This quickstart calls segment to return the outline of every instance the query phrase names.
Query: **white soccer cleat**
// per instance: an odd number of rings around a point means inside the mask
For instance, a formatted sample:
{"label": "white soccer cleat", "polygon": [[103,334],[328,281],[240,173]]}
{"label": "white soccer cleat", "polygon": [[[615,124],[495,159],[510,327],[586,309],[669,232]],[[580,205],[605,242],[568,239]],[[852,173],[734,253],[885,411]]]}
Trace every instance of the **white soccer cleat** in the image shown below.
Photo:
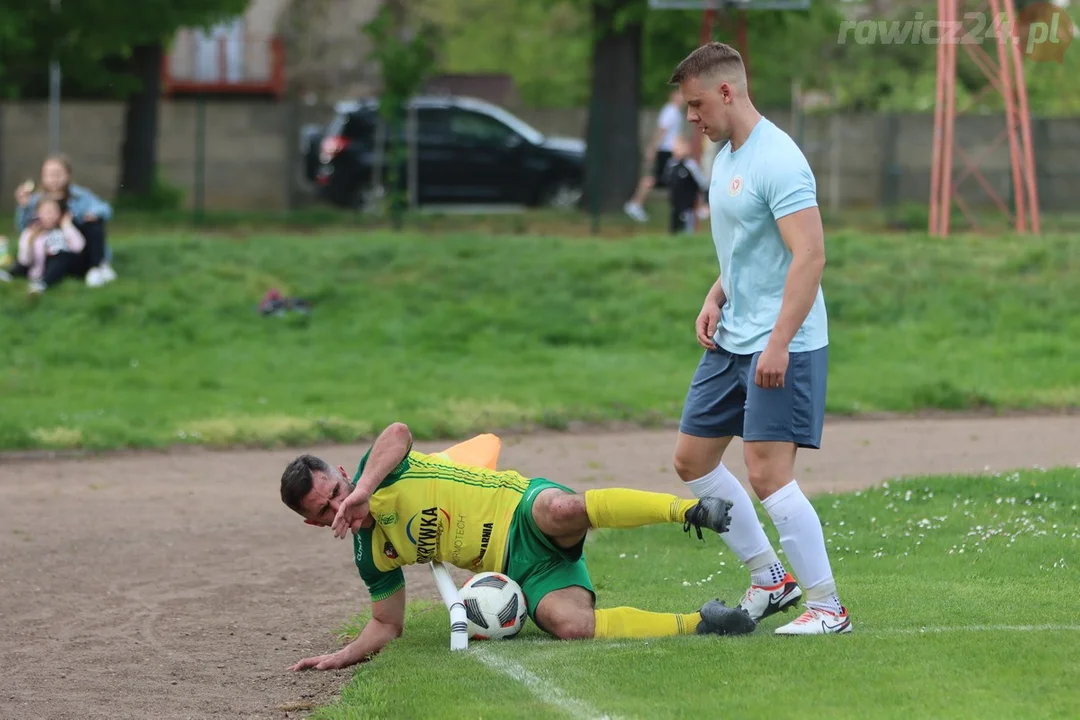
{"label": "white soccer cleat", "polygon": [[94,267],[87,272],[85,279],[86,285],[89,287],[100,287],[105,283],[99,267]]}
{"label": "white soccer cleat", "polygon": [[776,629],[774,634],[781,635],[820,635],[850,633],[853,628],[846,608],[842,608],[839,614],[826,610],[808,607],[804,613],[793,621]]}
{"label": "white soccer cleat", "polygon": [[787,573],[781,582],[773,586],[768,587],[753,585],[747,590],[738,606],[749,614],[752,619],[757,622],[773,614],[790,609],[796,606],[803,593],[792,574]]}
{"label": "white soccer cleat", "polygon": [[117,279],[117,273],[107,264],[103,264],[98,267],[100,277],[102,284],[106,284]]}

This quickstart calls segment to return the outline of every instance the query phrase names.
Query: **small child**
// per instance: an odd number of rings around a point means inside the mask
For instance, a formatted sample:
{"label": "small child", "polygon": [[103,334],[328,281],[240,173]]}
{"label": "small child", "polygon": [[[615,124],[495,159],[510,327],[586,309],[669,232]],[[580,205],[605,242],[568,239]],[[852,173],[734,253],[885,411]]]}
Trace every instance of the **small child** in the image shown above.
{"label": "small child", "polygon": [[42,198],[37,207],[37,215],[20,235],[16,262],[9,275],[28,277],[30,294],[38,294],[69,276],[78,277],[83,263],[80,254],[85,246],[85,239],[74,225],[72,218],[58,198],[48,196]]}
{"label": "small child", "polygon": [[674,141],[672,156],[667,165],[666,171],[668,179],[671,210],[670,233],[694,232],[697,218],[695,208],[699,194],[708,191],[709,183],[697,161],[690,157],[690,147],[687,139],[681,136]]}

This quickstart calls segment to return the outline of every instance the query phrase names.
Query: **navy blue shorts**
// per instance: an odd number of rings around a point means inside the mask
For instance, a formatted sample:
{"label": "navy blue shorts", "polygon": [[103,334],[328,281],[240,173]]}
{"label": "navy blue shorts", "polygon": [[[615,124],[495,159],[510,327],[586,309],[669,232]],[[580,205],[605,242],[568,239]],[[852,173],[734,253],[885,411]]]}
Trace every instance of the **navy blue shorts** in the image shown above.
{"label": "navy blue shorts", "polygon": [[761,388],[753,382],[760,353],[749,355],[736,355],[719,348],[705,352],[695,372],[688,391],[680,423],[680,431],[685,434],[712,438],[738,436],[745,441],[779,441],[794,442],[798,447],[820,449],[827,382],[827,346],[813,351],[790,353],[783,388]]}

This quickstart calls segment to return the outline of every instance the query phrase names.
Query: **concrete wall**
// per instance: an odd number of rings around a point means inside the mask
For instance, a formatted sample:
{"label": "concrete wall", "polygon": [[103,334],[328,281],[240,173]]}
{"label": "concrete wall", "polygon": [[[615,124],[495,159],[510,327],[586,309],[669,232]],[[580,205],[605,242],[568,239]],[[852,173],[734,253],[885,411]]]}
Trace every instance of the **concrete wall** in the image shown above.
{"label": "concrete wall", "polygon": [[[786,112],[768,116],[800,141],[817,176],[820,201],[824,207],[875,206],[928,202],[932,129],[932,115],[883,115],[807,116],[798,124]],[[324,108],[294,108],[264,100],[213,101],[206,105],[205,198],[208,209],[281,209],[297,198],[296,155],[299,151],[298,127],[304,122],[325,122],[329,116]],[[107,197],[114,196],[118,180],[123,108],[117,103],[64,103],[61,116],[62,143],[73,162],[77,180]],[[48,115],[45,103],[0,103],[0,207],[10,210],[15,185],[28,177],[36,177],[47,148]],[[1042,208],[1050,211],[1073,210],[1080,180],[1080,119],[1036,119],[1033,128]],[[185,190],[189,203],[193,200],[196,166],[196,103],[180,100],[162,102],[158,157],[164,178]],[[958,117],[956,134],[970,157],[985,155],[981,168],[989,184],[1006,199],[1009,195],[1008,143],[1004,141],[1002,117],[993,116]],[[531,110],[519,114],[544,133],[585,137],[587,115],[584,110]],[[986,205],[987,197],[972,177],[960,187],[965,198],[973,205]],[[655,111],[642,112],[642,143],[646,141],[655,121]],[[956,175],[963,174],[963,158],[956,154]]]}
{"label": "concrete wall", "polygon": [[[238,102],[206,104],[205,185],[206,207],[218,209],[279,209],[285,206],[288,186],[284,168],[286,121],[285,107],[273,102]],[[70,103],[61,105],[61,146],[71,159],[75,181],[110,199],[115,196],[119,181],[124,107],[118,103]],[[46,103],[4,103],[0,109],[0,207],[10,209],[15,186],[24,179],[39,177],[40,165],[48,149],[48,119]],[[161,104],[158,155],[160,172],[165,180],[184,189],[189,202],[193,200],[196,168],[197,105],[192,101],[169,101]]]}

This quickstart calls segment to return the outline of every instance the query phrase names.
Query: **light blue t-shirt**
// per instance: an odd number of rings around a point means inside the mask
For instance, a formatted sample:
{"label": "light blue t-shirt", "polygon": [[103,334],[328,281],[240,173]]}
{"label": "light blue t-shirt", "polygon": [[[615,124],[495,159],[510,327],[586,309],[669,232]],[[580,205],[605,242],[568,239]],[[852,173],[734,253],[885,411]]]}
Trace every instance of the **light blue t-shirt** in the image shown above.
{"label": "light blue t-shirt", "polygon": [[[816,206],[816,182],[805,156],[791,137],[763,117],[755,126],[746,142],[733,154],[729,141],[720,149],[713,162],[709,198],[712,233],[721,271],[721,283],[726,299],[714,340],[720,347],[734,354],[752,354],[764,350],[779,314],[792,254],[782,240],[777,224],[778,219],[803,209]],[[805,352],[828,345],[827,318],[823,294],[819,286],[812,309],[790,344],[789,352]]]}

